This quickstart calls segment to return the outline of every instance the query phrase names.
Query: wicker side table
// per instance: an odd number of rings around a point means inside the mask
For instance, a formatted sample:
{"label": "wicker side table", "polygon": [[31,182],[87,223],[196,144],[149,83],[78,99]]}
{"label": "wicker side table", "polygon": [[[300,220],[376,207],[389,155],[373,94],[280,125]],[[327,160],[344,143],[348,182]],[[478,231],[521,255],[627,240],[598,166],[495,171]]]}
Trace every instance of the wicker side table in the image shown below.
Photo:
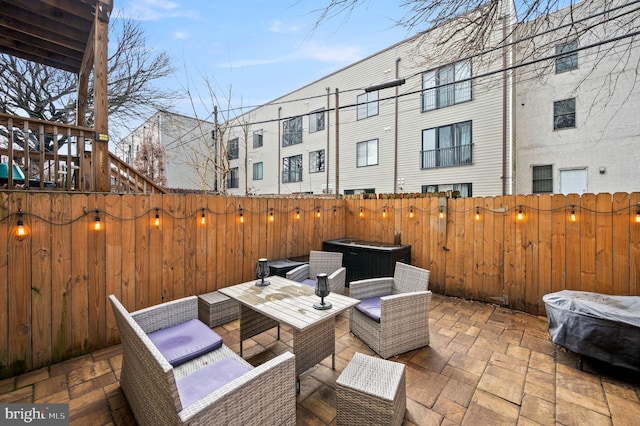
{"label": "wicker side table", "polygon": [[238,302],[217,291],[204,294],[198,296],[198,316],[200,320],[212,328],[225,323],[238,319],[239,311],[239,307]]}
{"label": "wicker side table", "polygon": [[401,425],[403,421],[406,407],[406,383],[405,366],[400,363],[389,361],[355,352],[353,357],[336,381],[336,397],[337,425]]}

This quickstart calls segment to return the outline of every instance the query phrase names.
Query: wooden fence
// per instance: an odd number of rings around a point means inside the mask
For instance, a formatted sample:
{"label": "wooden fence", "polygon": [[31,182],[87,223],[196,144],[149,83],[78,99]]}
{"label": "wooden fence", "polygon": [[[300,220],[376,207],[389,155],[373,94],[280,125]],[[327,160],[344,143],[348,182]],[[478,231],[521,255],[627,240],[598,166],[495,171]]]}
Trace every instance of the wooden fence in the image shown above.
{"label": "wooden fence", "polygon": [[[106,297],[113,293],[131,310],[186,296],[203,293],[254,278],[257,258],[277,259],[300,256],[321,248],[323,240],[345,237],[412,245],[412,263],[431,270],[430,288],[439,293],[496,303],[536,314],[544,312],[541,295],[566,288],[626,295],[640,295],[640,225],[635,220],[640,193],[572,196],[515,196],[471,199],[421,198],[358,200],[222,197],[191,194],[100,194],[18,191],[0,192],[0,234],[6,237],[6,249],[0,257],[0,379],[117,343],[117,329]],[[16,236],[19,221],[24,225],[26,236]],[[521,204],[524,217],[520,222],[516,217]],[[101,230],[93,230],[98,216]],[[572,208],[577,220],[570,220]]]}

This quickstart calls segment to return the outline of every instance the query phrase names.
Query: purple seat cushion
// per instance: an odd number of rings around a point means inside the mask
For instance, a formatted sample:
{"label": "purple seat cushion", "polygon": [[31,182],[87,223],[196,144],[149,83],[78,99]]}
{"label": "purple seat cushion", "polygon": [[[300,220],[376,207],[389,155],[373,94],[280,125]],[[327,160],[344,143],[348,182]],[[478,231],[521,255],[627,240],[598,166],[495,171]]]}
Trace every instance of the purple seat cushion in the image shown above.
{"label": "purple seat cushion", "polygon": [[304,279],[301,283],[315,288],[316,284],[316,280],[312,279]]}
{"label": "purple seat cushion", "polygon": [[251,369],[232,358],[225,358],[209,365],[177,381],[176,383],[183,410],[191,405],[227,383],[241,376]]}
{"label": "purple seat cushion", "polygon": [[355,308],[370,318],[374,320],[379,323],[380,322],[381,306],[381,296],[377,296],[373,297],[365,298],[361,300],[360,304],[356,305]]}
{"label": "purple seat cushion", "polygon": [[171,365],[176,366],[216,349],[220,348],[223,342],[221,337],[202,322],[197,319],[193,319],[174,326],[159,330],[148,334],[148,336],[158,349]]}

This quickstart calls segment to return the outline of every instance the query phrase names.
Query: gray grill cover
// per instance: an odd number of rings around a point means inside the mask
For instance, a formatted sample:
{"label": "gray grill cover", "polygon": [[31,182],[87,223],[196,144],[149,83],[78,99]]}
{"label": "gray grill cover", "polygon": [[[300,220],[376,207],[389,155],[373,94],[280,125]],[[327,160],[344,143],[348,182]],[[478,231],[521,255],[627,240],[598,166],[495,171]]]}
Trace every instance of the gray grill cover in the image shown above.
{"label": "gray grill cover", "polygon": [[594,358],[619,367],[640,371],[640,296],[615,296],[589,292],[565,290],[543,296],[547,315],[550,335],[553,342],[576,353]]}

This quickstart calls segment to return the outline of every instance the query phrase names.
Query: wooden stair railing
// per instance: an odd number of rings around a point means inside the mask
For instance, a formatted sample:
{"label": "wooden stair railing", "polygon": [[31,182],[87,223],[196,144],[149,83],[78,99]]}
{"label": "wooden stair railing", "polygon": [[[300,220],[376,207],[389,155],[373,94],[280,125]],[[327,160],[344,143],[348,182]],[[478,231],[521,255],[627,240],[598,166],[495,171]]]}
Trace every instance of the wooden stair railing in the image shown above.
{"label": "wooden stair railing", "polygon": [[145,176],[141,174],[130,165],[119,158],[110,152],[110,162],[111,192],[120,193],[146,193],[155,194],[160,193],[165,194],[166,190]]}

